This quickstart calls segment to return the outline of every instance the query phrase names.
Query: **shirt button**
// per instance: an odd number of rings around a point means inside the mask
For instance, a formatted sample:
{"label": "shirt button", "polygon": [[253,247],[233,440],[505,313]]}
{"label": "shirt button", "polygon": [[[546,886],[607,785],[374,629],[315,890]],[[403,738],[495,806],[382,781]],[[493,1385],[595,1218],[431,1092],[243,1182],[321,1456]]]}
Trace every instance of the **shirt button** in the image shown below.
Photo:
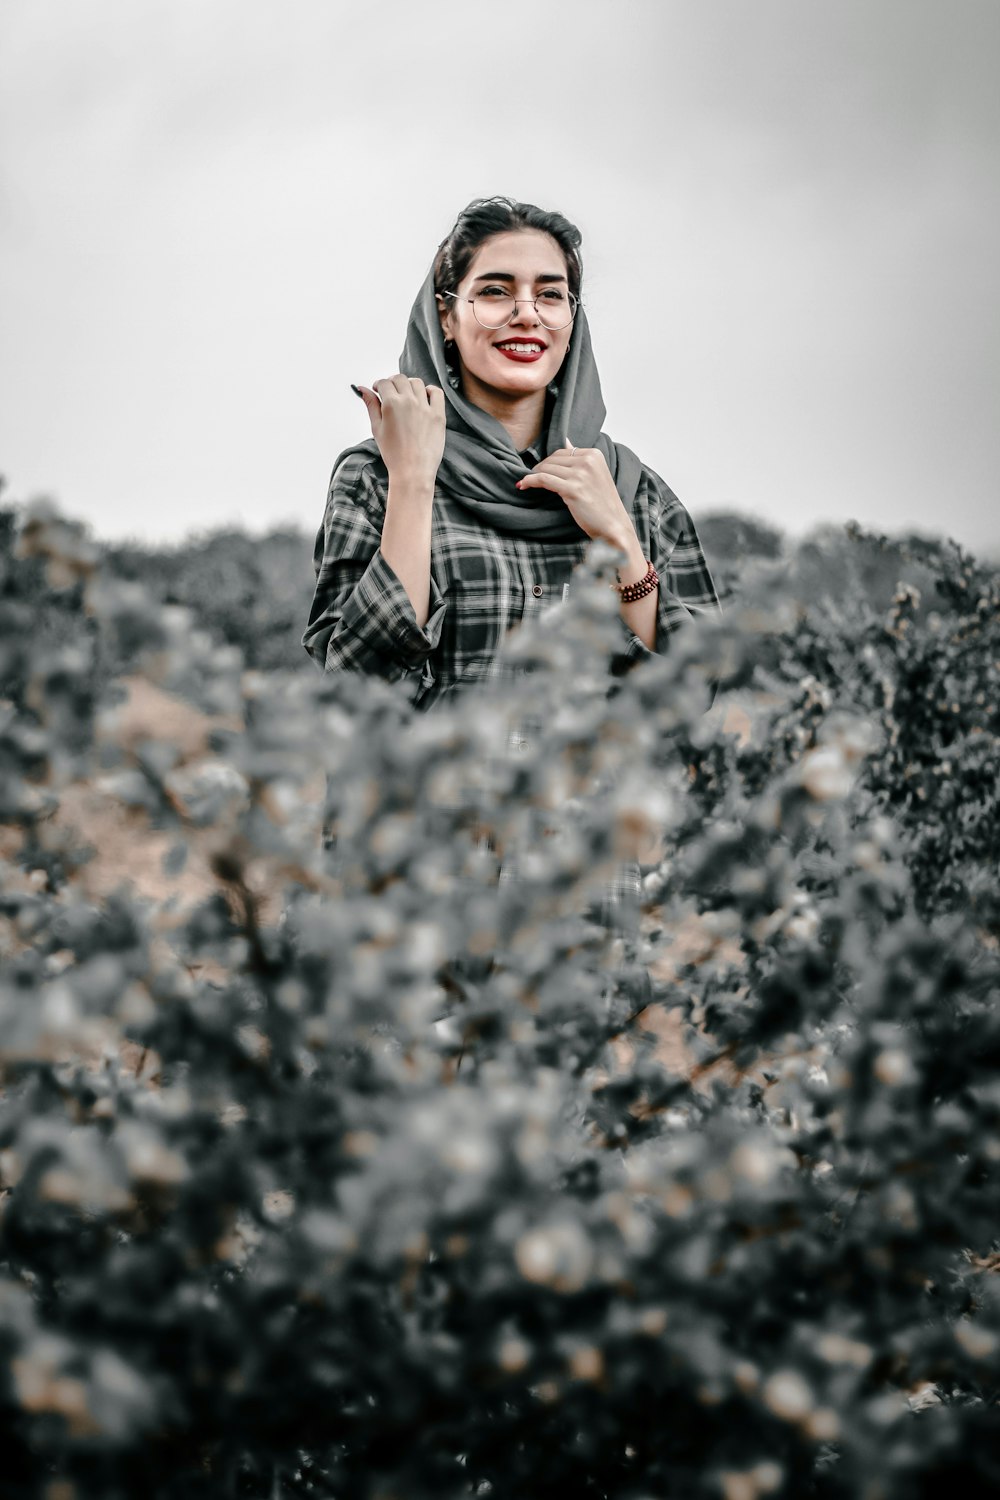
{"label": "shirt button", "polygon": [[543,595],[543,587],[539,584],[535,583],[532,587],[531,591],[534,597],[539,598]]}

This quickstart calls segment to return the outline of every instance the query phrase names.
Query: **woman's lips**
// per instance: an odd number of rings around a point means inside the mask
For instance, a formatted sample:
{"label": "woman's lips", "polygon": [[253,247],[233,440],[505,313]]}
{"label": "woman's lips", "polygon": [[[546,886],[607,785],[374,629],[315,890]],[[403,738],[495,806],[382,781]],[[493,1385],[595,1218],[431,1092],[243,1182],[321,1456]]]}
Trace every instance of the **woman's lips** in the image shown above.
{"label": "woman's lips", "polygon": [[496,347],[500,353],[509,359],[519,362],[534,362],[541,358],[545,352],[544,348],[537,349],[532,352],[522,352],[497,345]]}

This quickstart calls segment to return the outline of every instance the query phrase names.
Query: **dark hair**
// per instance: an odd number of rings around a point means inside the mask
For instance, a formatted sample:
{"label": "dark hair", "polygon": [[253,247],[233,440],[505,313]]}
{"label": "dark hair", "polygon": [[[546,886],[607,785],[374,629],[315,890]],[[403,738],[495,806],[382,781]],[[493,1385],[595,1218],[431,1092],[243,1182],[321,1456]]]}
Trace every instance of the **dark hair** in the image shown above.
{"label": "dark hair", "polygon": [[582,281],[581,234],[577,227],[559,213],[546,211],[533,205],[498,196],[473,200],[459,215],[450,233],[439,247],[433,264],[435,293],[454,292],[466,274],[476,251],[491,236],[511,230],[532,229],[546,232],[558,243],[566,258],[569,290],[579,299]]}

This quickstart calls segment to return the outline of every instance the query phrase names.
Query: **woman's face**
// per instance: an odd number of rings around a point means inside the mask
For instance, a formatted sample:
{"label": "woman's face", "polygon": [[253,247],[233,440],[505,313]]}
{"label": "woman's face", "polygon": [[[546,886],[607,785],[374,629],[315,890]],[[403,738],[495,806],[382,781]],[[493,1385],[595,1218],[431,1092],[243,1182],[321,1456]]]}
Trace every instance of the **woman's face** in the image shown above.
{"label": "woman's face", "polygon": [[[465,396],[475,402],[478,393],[514,397],[542,391],[555,379],[567,351],[573,324],[555,330],[543,327],[531,300],[553,288],[569,295],[566,259],[556,240],[542,231],[527,229],[498,233],[479,246],[454,298],[440,298],[443,335],[454,340],[460,358]],[[497,287],[519,299],[509,324],[494,330],[481,325],[468,298]]]}

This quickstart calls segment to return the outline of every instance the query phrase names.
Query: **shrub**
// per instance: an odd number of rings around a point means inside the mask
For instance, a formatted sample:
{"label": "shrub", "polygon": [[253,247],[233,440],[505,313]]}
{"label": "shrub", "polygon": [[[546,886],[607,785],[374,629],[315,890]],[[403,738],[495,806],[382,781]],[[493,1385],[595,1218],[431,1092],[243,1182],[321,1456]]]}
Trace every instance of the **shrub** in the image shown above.
{"label": "shrub", "polygon": [[[942,624],[917,624],[905,595],[881,622],[800,606],[773,572],[716,626],[693,625],[621,680],[603,670],[618,628],[599,550],[564,608],[510,641],[511,674],[452,707],[415,719],[395,687],[348,677],[251,671],[176,609],[153,609],[84,558],[74,647],[34,641],[27,615],[13,614],[9,702],[0,726],[4,837],[0,1265],[6,1492],[15,1497],[388,1496],[867,1496],[934,1496],[950,1478],[984,1494],[999,1478],[995,1406],[1000,1347],[995,1210],[1000,1144],[995,885],[933,910],[926,825],[907,788],[928,699],[904,685],[978,670],[995,627],[977,603],[988,580],[956,552],[941,553]],[[89,851],[57,811],[78,781],[96,781],[144,827],[171,831],[171,868],[200,848],[216,885],[206,899],[158,904],[125,887],[98,903],[81,894]],[[192,761],[162,738],[116,743],[113,710],[124,689],[101,666],[122,659],[229,725]],[[996,731],[991,705],[966,705],[934,873],[957,881],[976,856]],[[63,583],[81,533],[44,515],[21,534]],[[637,849],[645,857],[642,909],[598,916],[604,884]],[[724,710],[736,692],[758,694],[750,739],[725,733]],[[705,671],[722,678],[720,705],[705,716]],[[20,589],[25,559],[9,559],[6,588]]]}
{"label": "shrub", "polygon": [[303,670],[309,666],[299,643],[314,584],[310,539],[290,526],[255,538],[232,528],[192,538],[174,547],[149,549],[137,544],[114,544],[102,548],[104,569],[111,576],[141,584],[150,603],[176,605],[193,610],[200,624],[228,645],[239,648],[246,666],[262,670]]}

